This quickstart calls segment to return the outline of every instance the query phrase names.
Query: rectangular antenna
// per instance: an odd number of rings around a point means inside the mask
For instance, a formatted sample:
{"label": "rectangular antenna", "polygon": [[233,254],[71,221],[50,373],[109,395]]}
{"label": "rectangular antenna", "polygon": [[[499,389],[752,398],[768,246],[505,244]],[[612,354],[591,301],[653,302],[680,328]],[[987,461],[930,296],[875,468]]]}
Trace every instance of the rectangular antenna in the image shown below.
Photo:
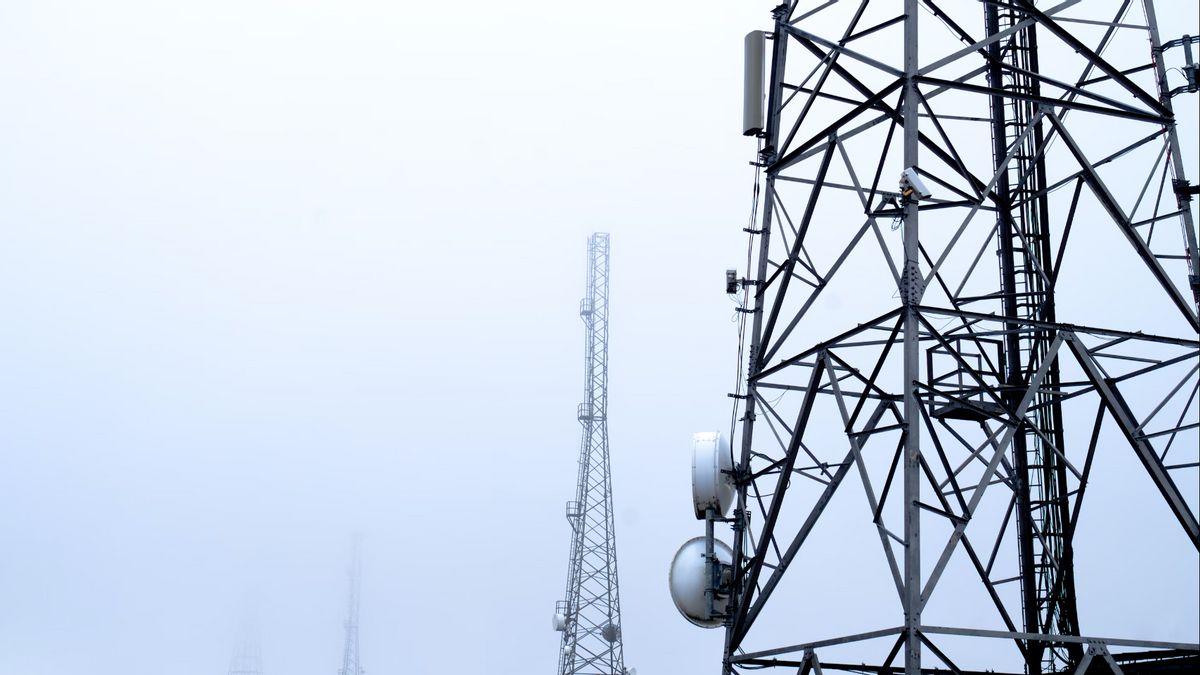
{"label": "rectangular antenna", "polygon": [[747,34],[745,38],[743,119],[743,135],[749,136],[761,133],[764,126],[764,96],[765,32],[757,29]]}

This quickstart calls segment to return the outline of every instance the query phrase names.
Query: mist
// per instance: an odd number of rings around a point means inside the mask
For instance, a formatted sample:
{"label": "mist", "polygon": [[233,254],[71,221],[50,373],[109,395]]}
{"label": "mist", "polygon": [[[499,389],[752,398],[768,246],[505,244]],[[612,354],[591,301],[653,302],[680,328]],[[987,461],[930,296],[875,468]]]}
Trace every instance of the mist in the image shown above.
{"label": "mist", "polygon": [[[366,673],[549,673],[559,650],[550,615],[564,588],[570,532],[562,506],[574,496],[583,367],[583,328],[576,309],[584,290],[587,235],[612,233],[609,421],[626,664],[644,675],[718,671],[723,634],[698,630],[679,617],[666,590],[667,565],[679,544],[701,533],[690,504],[689,434],[727,426],[737,370],[735,306],[725,294],[723,272],[743,259],[754,175],[754,142],[740,137],[742,35],[766,25],[772,3],[551,3],[214,0],[203,2],[10,0],[0,11],[0,512],[0,672],[27,675],[194,675],[226,673],[238,636],[256,634],[266,675],[333,674],[340,665],[352,538],[362,537],[361,643]],[[1186,639],[1195,618],[1170,616]]]}

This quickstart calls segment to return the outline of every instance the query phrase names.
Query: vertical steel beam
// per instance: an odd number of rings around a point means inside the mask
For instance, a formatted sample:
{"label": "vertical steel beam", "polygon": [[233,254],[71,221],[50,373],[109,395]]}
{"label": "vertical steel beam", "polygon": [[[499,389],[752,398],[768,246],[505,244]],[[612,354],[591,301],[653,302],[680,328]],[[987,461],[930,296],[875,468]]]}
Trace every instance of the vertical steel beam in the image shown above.
{"label": "vertical steel beam", "polygon": [[[904,204],[903,226],[904,266],[900,291],[904,306],[904,341],[903,358],[905,439],[903,485],[904,489],[904,591],[905,675],[921,675],[922,644],[919,631],[921,623],[921,597],[920,482],[921,476],[920,425],[921,417],[917,386],[920,380],[919,343],[920,322],[918,312],[924,285],[923,276],[919,267],[919,213],[915,199],[907,199]],[[918,93],[917,89],[919,12],[917,0],[905,0],[904,71],[905,83],[902,114],[904,167],[915,167],[919,165]]]}
{"label": "vertical steel beam", "polygon": [[[1015,230],[1012,214],[1012,193],[1007,166],[1017,151],[1016,146],[1010,151],[1006,144],[1008,139],[1005,99],[1001,94],[1004,84],[1002,42],[997,40],[987,46],[989,57],[989,85],[995,92],[990,96],[993,151],[997,171],[996,192],[999,198],[997,219],[1001,290],[1006,333],[1004,337],[1005,378],[1008,389],[1004,397],[1006,406],[1015,410],[1021,397],[1021,384],[1024,369],[1021,360],[1018,301],[1013,241]],[[1035,559],[1030,507],[1027,436],[1019,432],[1014,439],[1014,456],[1016,487],[1016,519],[1024,630],[1037,633],[1039,625],[1036,598]],[[994,4],[984,4],[986,37],[991,37],[1001,32],[998,7]],[[1035,646],[1026,653],[1026,667],[1028,675],[1038,675],[1041,671],[1040,646]],[[1016,144],[1025,143],[1023,135]]]}
{"label": "vertical steel beam", "polygon": [[[788,17],[786,6],[779,6],[774,12],[773,44],[764,142],[759,161],[769,166],[773,163],[779,140],[780,110],[783,99],[783,80],[785,71],[787,48],[786,28]],[[734,472],[739,476],[748,476],[751,458],[756,397],[756,375],[765,367],[760,354],[766,296],[766,287],[761,283],[754,287],[754,303],[747,370],[746,408],[742,421],[741,454]],[[768,277],[770,240],[776,202],[775,195],[775,177],[778,170],[767,168],[762,223],[757,235],[760,239],[755,280],[762,281]],[[745,560],[744,537],[740,536],[746,526],[747,488],[742,484],[737,491],[737,500],[734,517],[733,563],[735,574],[741,572]],[[728,660],[733,651],[732,643],[737,639],[733,622],[728,622],[726,630],[723,673],[729,675],[734,672]],[[744,592],[750,590],[735,582],[731,590],[729,606],[738,607]]]}
{"label": "vertical steel beam", "polygon": [[[1191,211],[1190,197],[1185,198],[1177,193],[1177,202],[1182,212],[1181,216],[1189,274],[1189,280],[1193,293],[1193,299],[1197,306],[1197,313],[1200,314],[1200,245],[1198,247],[1196,225]],[[1162,44],[1158,28],[1158,22],[1153,0],[1144,0],[1143,4],[1147,20],[1155,70],[1162,105],[1173,115],[1173,109],[1166,77],[1166,68],[1163,62]],[[1176,127],[1176,123],[1172,121],[1167,130],[1167,137],[1170,150],[1170,167],[1176,185],[1187,185],[1186,173]]]}

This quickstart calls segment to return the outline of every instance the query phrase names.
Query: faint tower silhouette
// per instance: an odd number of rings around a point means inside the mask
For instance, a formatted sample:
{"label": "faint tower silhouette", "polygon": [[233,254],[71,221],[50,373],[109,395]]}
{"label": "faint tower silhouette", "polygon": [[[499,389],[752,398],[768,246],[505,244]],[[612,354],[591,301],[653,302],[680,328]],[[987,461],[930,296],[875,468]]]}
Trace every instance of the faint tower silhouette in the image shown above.
{"label": "faint tower silhouette", "polygon": [[231,660],[228,675],[262,675],[261,651],[256,631],[247,627],[242,630],[237,639]]}
{"label": "faint tower silhouette", "polygon": [[361,555],[362,541],[361,536],[355,536],[352,543],[352,552],[351,563],[348,574],[349,580],[349,586],[347,616],[345,623],[345,637],[342,664],[338,675],[360,675],[364,672],[360,660],[359,631],[359,620],[361,564]]}
{"label": "faint tower silhouette", "polygon": [[578,406],[578,418],[583,427],[576,498],[567,504],[566,515],[572,530],[572,539],[565,599],[557,603],[553,627],[562,633],[558,675],[594,674],[625,675],[623,652],[607,426],[609,255],[609,234],[593,233],[588,244],[587,294],[580,303],[580,314],[586,326],[584,372],[584,402]]}

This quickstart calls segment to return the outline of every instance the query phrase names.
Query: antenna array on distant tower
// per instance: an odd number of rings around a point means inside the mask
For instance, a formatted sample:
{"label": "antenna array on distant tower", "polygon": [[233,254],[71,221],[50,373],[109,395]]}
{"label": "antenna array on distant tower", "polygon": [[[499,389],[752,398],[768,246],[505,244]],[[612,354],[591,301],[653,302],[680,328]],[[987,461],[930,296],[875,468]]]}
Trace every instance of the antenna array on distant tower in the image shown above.
{"label": "antenna array on distant tower", "polygon": [[607,400],[609,257],[609,234],[596,232],[590,239],[586,295],[580,304],[580,314],[586,326],[584,402],[578,407],[578,418],[583,428],[576,499],[567,504],[566,515],[573,531],[565,600],[558,602],[553,626],[562,633],[558,674],[564,675],[601,673],[607,675],[624,675],[617,568],[606,418]]}

